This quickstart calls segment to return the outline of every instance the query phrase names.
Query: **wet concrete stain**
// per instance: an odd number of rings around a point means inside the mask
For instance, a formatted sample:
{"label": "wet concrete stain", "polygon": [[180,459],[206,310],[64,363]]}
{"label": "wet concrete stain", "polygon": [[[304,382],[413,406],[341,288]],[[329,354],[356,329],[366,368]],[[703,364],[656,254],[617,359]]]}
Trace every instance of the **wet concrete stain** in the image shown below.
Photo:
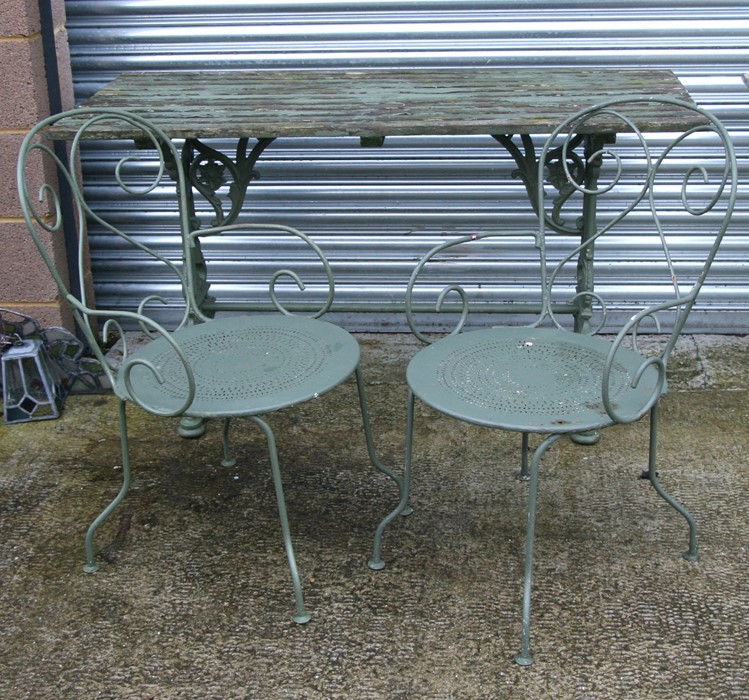
{"label": "wet concrete stain", "polygon": [[[640,476],[648,458],[646,422],[607,430],[599,444],[588,448],[565,440],[552,447],[542,463],[533,610],[535,666],[523,670],[511,662],[519,643],[526,484],[518,479],[519,436],[461,424],[418,406],[412,514],[390,526],[384,540],[385,570],[376,573],[367,567],[374,527],[396,503],[395,487],[369,465],[360,428],[355,386],[351,382],[320,400],[274,415],[294,540],[312,621],[302,628],[291,621],[293,602],[263,438],[251,424],[238,422],[235,431],[237,466],[221,467],[220,426],[212,425],[201,440],[179,440],[176,420],[154,418],[135,408],[129,409],[134,471],[132,492],[95,538],[102,569],[93,575],[83,573],[83,536],[90,521],[117,490],[121,476],[115,402],[110,396],[71,396],[59,420],[0,427],[0,698],[186,698],[396,698],[583,698],[749,698],[749,517],[746,506],[749,495],[749,343],[742,337],[684,337],[669,368],[670,393],[663,402],[659,471],[668,488],[693,511],[700,527],[700,560],[689,564],[678,555],[686,548],[687,527]],[[406,396],[405,365],[419,345],[406,335],[361,335],[363,364],[378,447],[385,462],[401,466]]]}

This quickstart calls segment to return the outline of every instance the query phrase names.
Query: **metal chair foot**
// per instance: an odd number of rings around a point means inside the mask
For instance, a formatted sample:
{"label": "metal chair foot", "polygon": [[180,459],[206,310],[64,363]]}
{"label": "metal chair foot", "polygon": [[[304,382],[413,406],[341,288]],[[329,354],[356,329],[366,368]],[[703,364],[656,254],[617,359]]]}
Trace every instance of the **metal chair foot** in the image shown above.
{"label": "metal chair foot", "polygon": [[661,498],[686,520],[689,530],[689,541],[688,550],[682,553],[682,557],[688,561],[696,561],[698,557],[698,538],[696,521],[689,511],[666,490],[660,482],[658,472],[655,467],[657,450],[657,432],[659,416],[659,404],[655,403],[651,410],[650,417],[651,422],[650,431],[650,449],[648,469],[645,473],[654,489]]}
{"label": "metal chair foot", "polygon": [[389,470],[387,472],[399,486],[399,502],[396,508],[381,521],[376,530],[374,539],[372,556],[368,562],[368,566],[373,570],[380,570],[384,568],[385,563],[381,556],[382,540],[386,526],[399,516],[408,516],[414,511],[408,504],[411,474],[411,460],[415,396],[413,392],[409,392],[407,416],[406,437],[406,452],[404,460],[404,471],[403,476],[399,477]]}
{"label": "metal chair foot", "polygon": [[529,666],[533,664],[535,659],[532,653],[529,651],[527,652],[522,652],[515,657],[515,663],[521,666]]}
{"label": "metal chair foot", "polygon": [[297,624],[303,624],[309,621],[310,617],[306,610],[300,577],[291,539],[290,529],[283,488],[275,439],[272,429],[263,419],[257,416],[248,417],[261,429],[266,438],[271,466],[271,473],[275,489],[279,517],[282,533],[282,538],[287,557],[287,561],[291,577],[297,612],[293,619]]}
{"label": "metal chair foot", "polygon": [[96,560],[94,545],[94,537],[99,527],[111,514],[126,496],[131,482],[131,474],[128,431],[127,430],[127,410],[126,403],[120,399],[118,406],[118,416],[121,446],[122,468],[122,484],[118,493],[115,497],[94,520],[89,527],[84,538],[85,562],[83,569],[85,573],[92,573],[98,571],[99,565]]}
{"label": "metal chair foot", "polygon": [[[374,570],[380,570],[385,567],[385,563],[381,556],[382,539],[384,534],[385,528],[396,518],[400,515],[406,515],[412,511],[403,501],[394,510],[381,521],[376,531],[374,539],[372,556],[368,562],[368,566]],[[403,499],[408,498],[407,494],[403,494]]]}

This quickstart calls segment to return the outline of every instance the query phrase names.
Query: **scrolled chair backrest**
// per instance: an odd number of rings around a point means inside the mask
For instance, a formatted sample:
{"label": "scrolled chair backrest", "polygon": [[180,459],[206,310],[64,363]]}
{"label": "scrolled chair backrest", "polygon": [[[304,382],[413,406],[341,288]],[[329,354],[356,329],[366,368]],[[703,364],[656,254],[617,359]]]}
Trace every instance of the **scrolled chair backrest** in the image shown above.
{"label": "scrolled chair backrest", "polygon": [[[588,201],[579,207],[595,205],[594,223],[587,232],[579,231],[583,241],[571,239],[574,244],[555,262],[547,279],[549,303],[553,301],[553,291],[567,271],[585,255],[593,259],[598,245],[618,247],[617,258],[648,263],[642,269],[653,278],[664,303],[680,310],[673,325],[678,335],[702,286],[730,222],[736,199],[736,160],[730,135],[715,116],[691,103],[669,98],[627,98],[608,101],[580,112],[559,125],[546,141],[539,157],[541,172],[537,182],[536,207],[545,214],[540,218],[541,232],[545,241],[564,225],[570,231],[564,209],[575,199]],[[651,133],[641,131],[636,124],[644,119],[643,108],[655,112],[666,108],[674,111],[671,118],[690,125],[678,131]],[[674,254],[687,236],[700,236],[702,257],[681,261]],[[582,292],[594,306],[600,304],[600,318],[592,324],[591,333],[606,328],[606,293],[608,284],[601,293]],[[551,307],[547,310],[555,326],[564,326]],[[596,183],[590,183],[590,172],[596,170]],[[628,303],[631,308],[639,311],[636,299]],[[584,166],[579,147],[587,150]]]}
{"label": "scrolled chair backrest", "polygon": [[[581,111],[564,122],[549,136],[538,158],[544,173],[537,181],[537,204],[543,241],[547,241],[570,222],[563,214],[566,205],[577,199],[593,224],[576,239],[570,239],[568,249],[552,262],[547,247],[546,318],[557,328],[569,328],[568,321],[555,311],[557,302],[565,302],[578,312],[576,331],[616,334],[602,376],[602,399],[608,413],[617,423],[633,421],[652,407],[665,386],[668,359],[696,301],[731,221],[737,194],[737,164],[731,137],[717,117],[693,104],[672,98],[615,99]],[[636,385],[647,372],[657,371],[658,378],[650,400],[632,415],[621,415],[609,396],[611,374],[618,354],[625,345],[639,351],[638,337],[642,332],[657,333],[661,342],[649,348],[632,384]],[[644,133],[638,126],[647,111],[662,116],[665,111],[673,112],[673,123],[687,126],[657,133]],[[642,291],[631,279],[626,282],[620,277],[629,267],[631,278],[645,277]],[[578,146],[587,149],[584,161],[575,150]],[[585,290],[578,287],[581,274],[586,283]],[[593,183],[590,179],[591,169],[598,176]],[[608,258],[606,265],[592,261]],[[613,276],[607,275],[607,266],[613,270]],[[684,245],[691,238],[696,244]]]}
{"label": "scrolled chair backrest", "polygon": [[[730,134],[715,116],[691,103],[671,98],[628,98],[611,100],[583,110],[565,120],[545,140],[539,152],[536,174],[522,174],[539,222],[538,229],[519,233],[503,229],[500,219],[496,231],[447,240],[431,249],[413,270],[406,292],[406,317],[413,333],[426,344],[434,341],[417,322],[429,296],[431,314],[452,310],[457,320],[451,333],[460,333],[481,308],[489,310],[495,297],[502,301],[502,311],[523,315],[517,323],[592,334],[603,332],[616,336],[602,376],[602,400],[613,419],[623,422],[636,419],[652,406],[664,389],[667,361],[694,305],[730,223],[736,200],[737,166]],[[609,379],[618,352],[626,345],[638,349],[638,334],[658,332],[660,343],[651,343],[635,383],[647,372],[659,374],[651,400],[636,415],[622,416],[609,399]],[[528,252],[516,256],[513,251],[523,237],[536,249],[538,266],[531,265]],[[494,325],[506,317],[487,313],[477,325]],[[465,262],[477,253],[484,260],[479,266]],[[672,125],[669,130],[653,131],[655,125]]]}
{"label": "scrolled chair backrest", "polygon": [[[238,257],[251,260],[257,268],[265,266],[259,264],[261,257],[258,248],[267,248],[272,239],[275,254],[267,267],[274,268],[264,276],[257,274],[256,285],[263,289],[257,296],[269,299],[268,309],[284,315],[302,313],[318,319],[329,311],[334,300],[335,288],[334,274],[331,265],[320,246],[307,234],[291,226],[279,224],[245,222],[192,229],[186,236],[186,256],[185,275],[188,288],[193,299],[192,312],[195,319],[199,321],[210,320],[211,302],[204,309],[201,300],[206,298],[207,288],[202,244],[210,239],[225,236],[242,238],[236,249],[242,252]],[[296,271],[288,262],[282,267],[276,268],[283,238],[293,248],[295,243],[306,253],[295,250],[292,256],[305,271]],[[309,273],[316,283],[310,286],[316,287],[309,300],[302,302],[299,292],[308,290],[309,277],[305,283],[304,272]],[[282,293],[285,284],[292,289],[293,294]],[[231,303],[227,303],[224,310],[231,310]],[[259,310],[266,310],[255,300]],[[245,287],[252,286],[247,279]],[[258,245],[259,241],[264,241],[264,245]]]}
{"label": "scrolled chair backrest", "polygon": [[[332,267],[320,247],[308,235],[292,227],[279,224],[237,223],[202,228],[195,210],[190,173],[200,179],[199,167],[190,168],[170,138],[153,123],[127,111],[98,108],[80,108],[49,117],[35,126],[23,141],[17,165],[18,189],[22,210],[30,233],[63,298],[70,304],[76,320],[114,389],[150,411],[167,415],[178,415],[189,407],[194,395],[194,376],[185,355],[165,327],[153,317],[162,304],[172,305],[170,331],[212,319],[210,281],[201,243],[220,236],[242,236],[238,249],[246,267],[257,268],[259,296],[271,298],[268,308],[287,315],[292,313],[289,289],[308,290],[308,300],[300,304],[304,313],[320,318],[332,305],[335,288]],[[75,229],[78,279],[87,280],[89,228],[99,236],[113,236],[140,252],[143,261],[156,261],[170,272],[174,283],[165,282],[172,299],[147,291],[133,310],[105,309],[97,305],[85,283],[71,290],[67,272],[49,252],[48,239],[63,236],[66,225]],[[150,337],[164,337],[184,367],[186,398],[168,408],[141,403],[129,378],[134,368],[145,363],[130,352],[125,331],[136,328]],[[178,253],[173,260],[146,244],[136,230],[142,218],[127,222],[126,208],[110,208],[87,198],[87,186],[93,191],[99,183],[119,189],[118,202],[131,197],[136,206],[155,213],[149,230],[167,220]],[[104,138],[135,142],[137,149],[127,148],[119,157],[102,159],[99,165],[91,166],[85,188],[80,176],[88,142]],[[292,256],[302,271],[279,264],[279,235],[306,248],[305,256],[295,249]],[[116,332],[124,344],[122,362],[112,364],[101,349]],[[258,299],[242,300],[239,305],[229,303],[227,310],[266,309]],[[256,256],[251,244],[260,242],[265,251]],[[62,155],[51,139],[67,144]],[[250,286],[243,281],[236,286],[243,293]],[[100,172],[104,164],[111,164],[111,171]],[[72,212],[66,211],[66,201],[72,202]],[[147,367],[159,379],[158,369]],[[69,190],[69,196],[61,196],[61,190]]]}
{"label": "scrolled chair backrest", "polygon": [[[505,321],[509,316],[516,322],[531,326],[539,325],[542,320],[541,311],[547,307],[544,301],[543,240],[539,230],[526,231],[500,230],[451,238],[435,246],[420,259],[410,276],[405,293],[405,314],[410,330],[422,343],[429,344],[437,340],[444,327],[448,327],[451,335],[461,333],[468,324],[474,325],[486,322],[495,324],[500,313]],[[424,331],[424,317],[438,319],[429,326],[437,329],[433,335]],[[535,258],[536,265],[527,262]]]}
{"label": "scrolled chair backrest", "polygon": [[[148,149],[149,170],[137,168],[140,155],[126,154],[116,161],[108,178],[125,194],[143,200],[165,188],[178,194],[179,206],[173,215],[179,219],[181,258],[189,226],[186,184],[179,163],[179,156],[171,140],[157,127],[136,115],[118,110],[81,108],[52,116],[38,123],[26,136],[21,147],[17,164],[17,182],[21,207],[28,230],[61,295],[67,302],[93,353],[99,361],[115,392],[122,391],[115,377],[122,374],[125,387],[132,390],[129,378],[132,370],[144,362],[130,355],[124,328],[136,326],[151,337],[162,336],[169,344],[184,368],[187,391],[186,398],[169,408],[140,405],[148,410],[166,415],[178,415],[188,408],[194,395],[194,380],[191,368],[183,352],[165,328],[146,314],[146,307],[153,302],[167,303],[160,295],[146,294],[135,311],[97,308],[85,283],[88,251],[88,227],[94,225],[108,235],[116,236],[167,267],[175,277],[184,304],[178,326],[185,325],[191,313],[191,299],[186,293],[181,261],[175,263],[126,231],[115,217],[108,217],[90,205],[80,178],[82,151],[87,140],[100,138],[114,126],[126,137],[136,140],[140,148]],[[74,228],[77,248],[75,252],[80,288],[70,289],[67,266],[60,266],[50,250],[50,240],[56,236],[63,237],[65,224]],[[102,348],[114,332],[121,336],[124,344],[122,361],[117,367],[108,360]],[[65,132],[66,149],[55,148],[51,139],[60,135]],[[63,189],[69,192],[70,210],[60,193]],[[129,398],[139,403],[137,395],[130,393]],[[158,368],[148,367],[158,376]]]}

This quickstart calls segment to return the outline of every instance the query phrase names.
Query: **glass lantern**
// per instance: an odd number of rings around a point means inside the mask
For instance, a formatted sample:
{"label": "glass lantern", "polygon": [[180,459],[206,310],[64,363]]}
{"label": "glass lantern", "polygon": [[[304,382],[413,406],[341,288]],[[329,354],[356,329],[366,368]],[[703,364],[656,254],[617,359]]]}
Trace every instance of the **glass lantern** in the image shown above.
{"label": "glass lantern", "polygon": [[28,339],[15,342],[2,352],[2,377],[4,416],[5,423],[12,423],[56,418],[60,415],[66,395],[66,383],[49,356],[42,342],[36,339]]}

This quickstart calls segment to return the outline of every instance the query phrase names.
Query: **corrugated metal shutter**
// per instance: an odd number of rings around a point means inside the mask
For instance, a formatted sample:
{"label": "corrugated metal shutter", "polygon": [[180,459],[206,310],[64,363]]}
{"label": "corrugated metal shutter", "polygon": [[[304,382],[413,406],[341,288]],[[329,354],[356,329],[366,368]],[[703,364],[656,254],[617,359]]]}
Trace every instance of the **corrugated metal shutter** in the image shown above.
{"label": "corrugated metal shutter", "polygon": [[[124,70],[407,66],[596,67],[660,67],[674,70],[698,103],[715,111],[731,127],[742,160],[749,163],[749,93],[740,78],[749,68],[749,5],[746,1],[714,2],[646,0],[602,3],[583,0],[562,3],[525,1],[281,0],[274,2],[227,0],[207,5],[196,0],[66,0],[76,96],[80,102]],[[338,319],[352,329],[404,327],[402,313],[375,316],[359,313],[369,303],[402,303],[403,291],[413,265],[420,255],[443,237],[508,226],[534,226],[522,186],[510,176],[515,165],[491,138],[456,138],[390,138],[382,148],[362,149],[357,140],[277,140],[264,154],[258,166],[262,178],[251,186],[247,204],[254,220],[288,223],[313,235],[332,260],[336,272]],[[749,187],[745,187],[735,224],[701,302],[726,313],[694,316],[694,329],[744,332],[749,321]],[[113,306],[163,282],[143,268],[140,260],[126,258],[108,237],[94,233],[91,241],[94,278],[100,304]],[[237,256],[236,241],[210,249],[215,290],[231,299],[237,292],[234,284],[247,270],[229,262]],[[621,246],[598,249],[601,270],[625,289],[648,282],[646,266],[623,266]],[[141,212],[128,212],[147,241],[176,256],[175,239]],[[110,154],[106,151],[93,154],[87,168],[88,178]],[[683,253],[699,252],[699,240],[685,235]],[[102,202],[112,193],[99,186]]]}

